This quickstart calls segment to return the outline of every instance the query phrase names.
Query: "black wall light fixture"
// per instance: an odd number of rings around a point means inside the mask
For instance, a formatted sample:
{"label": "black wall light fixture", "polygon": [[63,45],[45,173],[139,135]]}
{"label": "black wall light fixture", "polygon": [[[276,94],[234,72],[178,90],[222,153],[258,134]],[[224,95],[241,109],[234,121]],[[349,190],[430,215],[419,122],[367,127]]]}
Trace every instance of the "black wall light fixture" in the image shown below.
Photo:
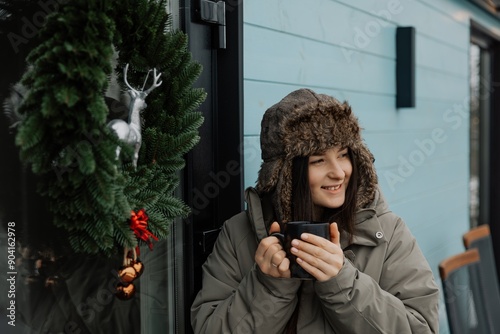
{"label": "black wall light fixture", "polygon": [[396,32],[396,108],[415,108],[415,27],[397,27]]}

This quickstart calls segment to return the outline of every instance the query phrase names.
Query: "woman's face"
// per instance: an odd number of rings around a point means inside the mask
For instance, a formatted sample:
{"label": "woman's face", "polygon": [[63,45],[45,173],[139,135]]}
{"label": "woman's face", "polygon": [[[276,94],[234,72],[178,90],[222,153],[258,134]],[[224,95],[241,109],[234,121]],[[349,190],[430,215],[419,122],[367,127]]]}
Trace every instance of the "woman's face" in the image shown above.
{"label": "woman's face", "polygon": [[352,164],[348,152],[348,148],[334,147],[323,152],[309,157],[308,168],[309,185],[311,190],[312,200],[316,208],[314,212],[319,212],[324,208],[338,208],[344,204],[347,189],[350,177],[352,173]]}

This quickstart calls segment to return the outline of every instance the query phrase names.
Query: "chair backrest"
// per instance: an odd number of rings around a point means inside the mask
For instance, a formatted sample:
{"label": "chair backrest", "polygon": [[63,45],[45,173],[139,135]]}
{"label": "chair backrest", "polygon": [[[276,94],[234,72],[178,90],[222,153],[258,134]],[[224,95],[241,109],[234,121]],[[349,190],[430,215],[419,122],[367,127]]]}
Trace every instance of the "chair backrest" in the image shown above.
{"label": "chair backrest", "polygon": [[478,249],[481,258],[480,267],[480,275],[484,293],[483,297],[486,304],[489,324],[492,329],[492,333],[500,333],[500,290],[492,242],[489,225],[484,224],[470,230],[463,235],[463,241],[466,249]]}
{"label": "chair backrest", "polygon": [[482,299],[482,293],[480,281],[480,257],[477,249],[472,249],[444,259],[439,265],[439,271],[443,287],[444,299],[450,331],[451,334],[489,334],[496,333],[490,331],[486,314],[486,309]]}
{"label": "chair backrest", "polygon": [[463,235],[463,242],[466,249],[472,248],[471,247],[471,245],[475,244],[477,242],[486,238],[491,238],[491,234],[489,225],[485,224],[483,224],[471,229]]}

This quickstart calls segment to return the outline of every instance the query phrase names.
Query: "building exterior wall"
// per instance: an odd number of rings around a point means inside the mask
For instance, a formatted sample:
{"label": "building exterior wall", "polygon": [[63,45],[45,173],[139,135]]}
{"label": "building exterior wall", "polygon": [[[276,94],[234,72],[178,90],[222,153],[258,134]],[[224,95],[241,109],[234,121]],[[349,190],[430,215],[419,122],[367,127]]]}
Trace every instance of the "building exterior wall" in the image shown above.
{"label": "building exterior wall", "polygon": [[[244,110],[245,186],[254,186],[261,161],[259,143],[260,121],[265,110],[291,91],[301,87],[307,87],[348,101],[359,118],[367,144],[375,156],[380,185],[393,211],[402,217],[416,237],[441,287],[437,266],[441,260],[463,250],[461,236],[469,227],[469,66],[470,20],[474,20],[494,32],[500,31],[500,21],[469,2],[457,0],[336,0],[285,1],[253,0],[244,2]],[[397,26],[413,26],[416,30],[416,108],[396,109],[395,34]],[[441,333],[448,333],[445,309],[441,302]]]}

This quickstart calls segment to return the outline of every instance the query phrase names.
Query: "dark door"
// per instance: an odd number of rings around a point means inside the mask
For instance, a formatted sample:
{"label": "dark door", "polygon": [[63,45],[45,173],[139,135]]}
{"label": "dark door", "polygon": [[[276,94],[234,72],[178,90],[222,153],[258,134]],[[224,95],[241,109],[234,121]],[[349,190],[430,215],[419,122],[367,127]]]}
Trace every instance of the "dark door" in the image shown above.
{"label": "dark door", "polygon": [[500,144],[500,133],[498,129],[500,122],[500,41],[497,36],[475,22],[471,22],[471,45],[470,49],[471,69],[470,73],[471,78],[470,141],[471,209],[471,227],[483,224],[490,224],[497,266],[500,275],[500,213],[496,204],[500,202],[500,157],[497,151]]}
{"label": "dark door", "polygon": [[202,64],[203,72],[195,85],[204,88],[208,93],[207,98],[201,107],[205,120],[200,130],[201,141],[188,156],[184,177],[184,188],[185,200],[192,209],[192,213],[184,225],[184,242],[186,329],[186,333],[192,332],[189,322],[189,308],[201,284],[201,266],[212,249],[220,228],[224,221],[243,209],[243,171],[242,166],[243,110],[243,48],[243,6],[242,1],[217,2],[200,0],[181,0],[180,16],[181,26],[188,36],[190,50],[194,59]]}
{"label": "dark door", "polygon": [[[194,59],[203,65],[203,71],[195,85],[204,88],[209,95],[200,108],[206,120],[200,130],[201,141],[188,155],[181,190],[186,203],[192,208],[192,215],[182,223],[175,224],[173,232],[173,252],[164,251],[170,257],[174,257],[172,266],[167,266],[174,269],[174,278],[168,277],[168,282],[175,281],[170,296],[175,295],[175,307],[168,308],[175,320],[168,318],[168,323],[175,321],[176,333],[192,333],[189,310],[193,299],[201,285],[201,266],[211,251],[221,225],[226,219],[243,209],[242,137],[243,130],[242,121],[243,89],[242,82],[242,28],[243,10],[242,1],[228,1],[222,11],[222,3],[197,0],[179,0],[171,2],[179,5],[179,19],[181,27],[189,36],[189,48]],[[9,123],[7,117],[0,117],[1,136],[0,141],[6,163],[0,165],[0,174],[4,177],[3,189],[0,193],[0,218],[2,222],[14,220],[19,228],[33,218],[47,217],[44,203],[36,194],[34,177],[19,163],[18,150],[14,145],[14,132],[9,130]],[[31,39],[13,47],[5,34],[0,34],[0,45],[6,46],[0,52],[2,71],[0,77],[0,102],[9,94],[9,85],[19,80],[24,70],[24,60],[31,47]],[[145,318],[153,313],[151,308],[141,305]],[[201,19],[202,2],[208,11],[205,20]],[[163,248],[156,244],[154,254],[161,254]],[[34,7],[29,17],[38,12],[40,8]],[[163,277],[158,284],[163,285],[167,279]],[[38,231],[31,227],[31,232],[36,236]],[[0,19],[5,17],[5,12],[0,11]],[[156,284],[151,290],[158,293]],[[150,270],[156,265],[148,263]],[[161,263],[162,268],[167,264]],[[164,325],[163,319],[159,324]]]}

